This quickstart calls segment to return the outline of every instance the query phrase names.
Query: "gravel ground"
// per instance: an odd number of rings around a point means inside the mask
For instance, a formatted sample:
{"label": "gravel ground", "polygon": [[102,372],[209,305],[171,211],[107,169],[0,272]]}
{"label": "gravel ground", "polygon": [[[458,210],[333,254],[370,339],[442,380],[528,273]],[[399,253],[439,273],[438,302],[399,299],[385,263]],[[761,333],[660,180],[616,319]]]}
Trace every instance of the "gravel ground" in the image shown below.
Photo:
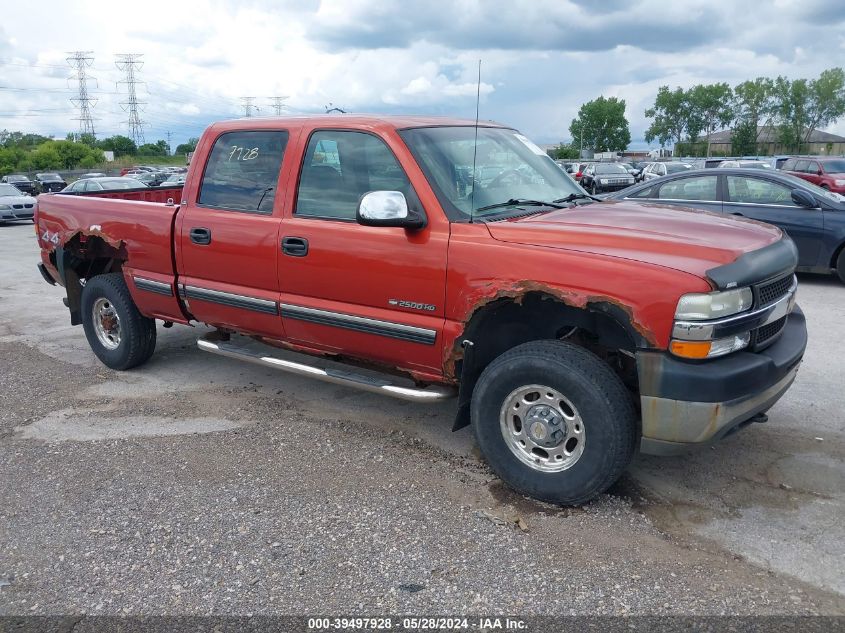
{"label": "gravel ground", "polygon": [[[192,344],[198,331],[185,328],[160,329],[159,351],[148,366],[120,374],[95,363],[80,328],[70,328],[59,289],[46,287],[33,267],[37,257],[31,226],[0,227],[0,360],[0,614],[458,614],[845,614],[841,566],[819,555],[814,567],[831,571],[814,575],[781,564],[743,544],[742,532],[775,542],[815,516],[805,509],[819,503],[836,515],[841,509],[842,417],[826,422],[824,441],[816,441],[814,427],[783,449],[783,436],[795,411],[786,408],[767,426],[749,430],[708,453],[681,460],[638,459],[628,475],[608,494],[581,509],[561,509],[523,498],[506,489],[478,458],[467,431],[449,435],[450,406],[419,407],[201,354]],[[766,478],[774,451],[816,461],[816,481],[809,484],[800,460]],[[821,531],[801,531],[798,546],[839,553]],[[840,393],[811,390],[821,417],[838,407]],[[823,300],[845,298],[845,287],[813,280]],[[797,515],[779,532],[772,532],[769,512]],[[724,490],[732,476],[737,489]]]}

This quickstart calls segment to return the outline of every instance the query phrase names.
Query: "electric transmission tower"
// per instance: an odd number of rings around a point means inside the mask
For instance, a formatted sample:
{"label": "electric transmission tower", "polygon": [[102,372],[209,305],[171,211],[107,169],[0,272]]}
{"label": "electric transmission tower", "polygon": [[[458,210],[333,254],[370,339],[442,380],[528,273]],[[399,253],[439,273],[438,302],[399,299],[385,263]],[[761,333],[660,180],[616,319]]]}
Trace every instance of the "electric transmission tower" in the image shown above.
{"label": "electric transmission tower", "polygon": [[288,98],[287,96],[276,96],[271,98],[273,102],[271,105],[274,109],[276,115],[278,116],[282,115],[285,107],[284,100]]}
{"label": "electric transmission tower", "polygon": [[90,110],[96,103],[96,99],[91,99],[88,94],[88,80],[96,82],[96,78],[87,74],[86,69],[92,66],[93,60],[92,51],[76,51],[68,53],[67,61],[76,72],[68,81],[75,79],[77,83],[77,95],[69,100],[79,109],[79,116],[75,119],[80,122],[79,129],[81,133],[95,135],[94,120]]}
{"label": "electric transmission tower", "polygon": [[254,109],[258,110],[257,106],[253,104],[255,97],[240,97],[241,105],[244,109],[244,116],[248,118],[252,116],[252,110]]}
{"label": "electric transmission tower", "polygon": [[118,69],[125,72],[125,78],[117,84],[125,83],[127,87],[127,100],[120,103],[124,110],[128,113],[128,125],[129,137],[139,146],[145,143],[144,138],[143,127],[146,123],[140,119],[139,107],[147,103],[137,100],[136,85],[141,82],[136,79],[136,72],[142,68],[143,63],[140,59],[143,54],[129,54],[116,54],[117,59],[115,63]]}

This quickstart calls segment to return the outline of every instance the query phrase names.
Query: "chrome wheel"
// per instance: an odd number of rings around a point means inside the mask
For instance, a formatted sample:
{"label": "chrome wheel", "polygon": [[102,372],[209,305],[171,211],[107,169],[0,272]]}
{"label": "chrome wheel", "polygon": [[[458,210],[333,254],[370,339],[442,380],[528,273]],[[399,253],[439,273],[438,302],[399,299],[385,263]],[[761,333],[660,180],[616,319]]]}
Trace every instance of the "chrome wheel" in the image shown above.
{"label": "chrome wheel", "polygon": [[95,333],[99,342],[106,348],[113,351],[119,347],[121,340],[120,319],[113,304],[107,299],[101,297],[94,302],[92,310],[92,319]]}
{"label": "chrome wheel", "polygon": [[568,399],[555,389],[540,385],[527,385],[514,390],[505,400],[500,412],[500,429],[508,447],[519,460],[533,469],[543,472],[560,472],[573,466],[583,454],[585,439],[585,426],[577,410]]}

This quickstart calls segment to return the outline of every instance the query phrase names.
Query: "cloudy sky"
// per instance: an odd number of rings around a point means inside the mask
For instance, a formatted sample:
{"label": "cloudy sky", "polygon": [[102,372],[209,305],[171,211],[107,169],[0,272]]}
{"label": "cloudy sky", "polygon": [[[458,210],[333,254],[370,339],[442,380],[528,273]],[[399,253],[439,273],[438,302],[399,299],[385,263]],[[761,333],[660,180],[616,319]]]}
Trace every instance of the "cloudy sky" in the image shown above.
{"label": "cloudy sky", "polygon": [[[155,141],[171,131],[174,144],[199,133],[212,120],[241,116],[239,97],[254,96],[258,115],[272,115],[271,97],[284,95],[290,113],[322,112],[329,103],[354,112],[408,112],[474,117],[478,59],[482,59],[481,118],[510,123],[543,144],[569,139],[568,126],[582,102],[601,95],[625,98],[635,146],[648,125],[642,112],[652,103],[658,87],[722,81],[733,84],[758,76],[816,77],[823,69],[845,64],[845,3],[841,0],[455,0],[333,0],[145,1],[133,3],[40,0],[5,4],[0,30],[0,128],[59,135],[79,128],[70,99],[75,88],[66,59],[68,51],[92,51],[90,94],[98,100],[93,110],[98,137],[127,132],[126,115],[119,103],[126,98],[114,54],[143,53],[138,99],[145,101],[146,141]],[[829,130],[845,135],[844,119]]]}

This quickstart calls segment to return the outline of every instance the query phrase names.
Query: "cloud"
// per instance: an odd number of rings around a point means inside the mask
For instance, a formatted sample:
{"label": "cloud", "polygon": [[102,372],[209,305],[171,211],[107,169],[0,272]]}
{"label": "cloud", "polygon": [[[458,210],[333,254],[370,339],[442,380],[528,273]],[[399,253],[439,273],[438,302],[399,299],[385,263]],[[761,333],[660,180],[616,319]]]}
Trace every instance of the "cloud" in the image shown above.
{"label": "cloud", "polygon": [[283,0],[194,0],[189,3],[147,0],[143,14],[167,19],[130,21],[90,0],[70,5],[64,0],[42,0],[38,7],[53,18],[39,24],[38,37],[12,39],[8,24],[25,24],[32,14],[23,2],[4,7],[5,27],[0,27],[0,78],[3,127],[63,135],[77,127],[67,50],[94,49],[94,64],[88,71],[99,80],[89,85],[99,135],[128,132],[122,75],[114,63],[116,53],[143,53],[145,63],[138,76],[147,140],[158,140],[171,131],[175,144],[198,134],[213,120],[241,116],[240,96],[254,96],[261,115],[272,113],[272,97],[286,95],[289,112],[321,112],[330,103],[351,111],[446,114],[474,118],[478,60],[482,58],[481,119],[496,119],[519,128],[541,143],[569,139],[568,126],[581,104],[600,95],[624,97],[634,139],[641,138],[647,124],[643,114],[661,85],[685,86],[722,80],[732,84],[759,76],[814,77],[840,59],[845,48],[845,3],[816,0],[756,0],[753,15],[734,0],[601,0]]}

